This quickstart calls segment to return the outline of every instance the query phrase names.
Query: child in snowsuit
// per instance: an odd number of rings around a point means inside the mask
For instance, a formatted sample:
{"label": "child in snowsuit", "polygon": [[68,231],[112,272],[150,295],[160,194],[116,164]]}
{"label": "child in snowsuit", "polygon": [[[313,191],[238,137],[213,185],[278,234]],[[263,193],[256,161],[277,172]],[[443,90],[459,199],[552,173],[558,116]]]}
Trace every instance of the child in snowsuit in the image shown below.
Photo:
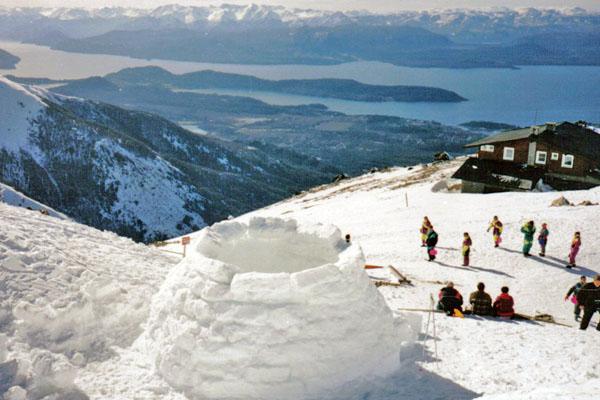
{"label": "child in snowsuit", "polygon": [[435,260],[436,256],[436,252],[435,248],[437,244],[438,240],[438,236],[434,229],[433,230],[433,226],[431,226],[431,228],[426,240],[426,245],[427,253],[429,258],[428,261],[432,261]]}
{"label": "child in snowsuit", "polygon": [[574,304],[575,321],[578,321],[580,317],[581,307],[577,300],[577,295],[582,286],[586,284],[586,276],[581,276],[580,281],[570,288],[565,296],[564,301],[568,300],[571,295],[573,295],[571,299]]}
{"label": "child in snowsuit", "polygon": [[425,216],[420,230],[422,243],[422,247],[426,247],[426,241],[431,229],[432,229],[432,225],[427,216]]}
{"label": "child in snowsuit", "polygon": [[571,243],[571,249],[569,255],[569,263],[566,268],[572,268],[576,266],[576,257],[579,251],[581,245],[581,241],[580,232],[576,232]]}
{"label": "child in snowsuit", "polygon": [[472,244],[472,240],[467,232],[465,232],[463,237],[462,248],[463,262],[463,266],[468,266],[469,264],[470,249]]}
{"label": "child in snowsuit", "polygon": [[489,232],[491,228],[492,230],[494,242],[494,247],[499,247],[499,246],[501,242],[501,237],[503,229],[503,225],[501,221],[499,220],[497,216],[494,216],[487,230]]}
{"label": "child in snowsuit", "polygon": [[481,281],[477,286],[477,291],[470,294],[469,301],[472,307],[472,313],[476,315],[481,315],[483,316],[492,314],[492,301],[491,296],[484,291],[486,285]]}
{"label": "child in snowsuit", "polygon": [[538,254],[543,257],[544,257],[547,243],[547,240],[549,235],[549,231],[547,228],[547,224],[543,222],[542,227],[542,228],[539,233],[538,238],[538,242],[542,251]]}
{"label": "child in snowsuit", "polygon": [[525,257],[529,257],[531,248],[533,244],[534,236],[536,229],[534,225],[534,221],[530,221],[522,227],[521,231],[524,235],[524,240],[522,252]]}
{"label": "child in snowsuit", "polygon": [[442,310],[449,316],[453,315],[455,309],[462,312],[463,299],[461,294],[455,289],[453,282],[448,282],[446,287],[442,288],[438,296],[439,300],[437,307],[438,310]]}
{"label": "child in snowsuit", "polygon": [[[578,293],[577,298],[578,303],[583,307],[584,314],[581,321],[580,329],[586,330],[593,315],[596,311],[600,311],[600,273],[594,277],[594,281],[586,284],[581,287]],[[600,332],[600,322],[596,328]]]}
{"label": "child in snowsuit", "polygon": [[501,293],[496,299],[493,304],[494,315],[513,319],[515,313],[514,310],[514,301],[512,297],[508,294],[509,288],[505,286],[501,288]]}

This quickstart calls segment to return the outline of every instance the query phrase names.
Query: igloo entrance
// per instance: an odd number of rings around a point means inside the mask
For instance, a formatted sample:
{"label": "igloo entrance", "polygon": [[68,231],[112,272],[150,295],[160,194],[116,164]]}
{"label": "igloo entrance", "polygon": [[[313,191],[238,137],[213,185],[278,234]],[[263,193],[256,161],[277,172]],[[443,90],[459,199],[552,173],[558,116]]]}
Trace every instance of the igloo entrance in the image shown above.
{"label": "igloo entrance", "polygon": [[235,229],[230,229],[224,233],[207,237],[199,246],[199,252],[208,258],[214,259],[239,267],[240,272],[251,272],[274,273],[282,272],[293,273],[323,265],[337,262],[340,249],[345,246],[338,242],[334,243],[319,236],[317,232],[299,232],[294,228],[295,224],[288,221],[279,220],[279,222],[266,224],[255,221],[249,225],[237,225]]}
{"label": "igloo entrance", "polygon": [[173,387],[183,391],[191,398],[267,400],[339,398],[340,393],[370,382],[373,378],[390,374],[399,367],[399,326],[381,295],[364,272],[364,259],[360,247],[345,242],[340,231],[333,226],[299,225],[296,221],[270,218],[253,218],[247,224],[231,221],[217,224],[203,231],[186,258],[171,271],[160,291],[154,298],[145,332],[140,339],[160,375]]}

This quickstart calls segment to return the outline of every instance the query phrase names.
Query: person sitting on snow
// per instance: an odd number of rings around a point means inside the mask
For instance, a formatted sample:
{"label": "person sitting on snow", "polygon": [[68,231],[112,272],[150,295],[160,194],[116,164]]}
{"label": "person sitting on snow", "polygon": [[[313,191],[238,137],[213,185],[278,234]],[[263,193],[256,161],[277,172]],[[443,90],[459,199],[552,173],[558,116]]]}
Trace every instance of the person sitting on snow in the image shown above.
{"label": "person sitting on snow", "polygon": [[[595,311],[600,311],[600,273],[594,277],[594,281],[587,283],[581,287],[577,295],[577,301],[583,308],[584,314],[581,321],[580,328],[582,330],[586,330]],[[600,323],[597,323],[596,330],[600,331]]]}
{"label": "person sitting on snow", "polygon": [[492,314],[492,300],[490,295],[484,291],[485,285],[482,281],[477,286],[477,291],[471,293],[469,297],[469,302],[472,308],[472,313],[476,315],[480,315],[484,316]]}
{"label": "person sitting on snow", "polygon": [[501,293],[496,299],[493,304],[493,309],[496,316],[508,318],[513,318],[515,313],[514,308],[514,301],[512,297],[508,294],[509,290],[508,286],[501,287]]}
{"label": "person sitting on snow", "polygon": [[426,240],[426,245],[427,253],[429,258],[428,261],[432,261],[435,260],[437,252],[435,248],[437,244],[438,240],[438,235],[436,231],[434,229],[432,225]]}
{"label": "person sitting on snow", "polygon": [[581,276],[579,282],[578,282],[570,288],[564,298],[565,302],[572,295],[571,299],[574,304],[575,321],[579,321],[581,311],[581,307],[577,300],[577,295],[582,286],[586,284],[586,280],[587,280],[586,276]]}
{"label": "person sitting on snow", "polygon": [[448,282],[446,286],[440,290],[439,296],[439,301],[437,307],[438,310],[442,310],[449,316],[454,315],[456,309],[457,311],[462,312],[463,299],[461,294],[455,289],[453,282]]}

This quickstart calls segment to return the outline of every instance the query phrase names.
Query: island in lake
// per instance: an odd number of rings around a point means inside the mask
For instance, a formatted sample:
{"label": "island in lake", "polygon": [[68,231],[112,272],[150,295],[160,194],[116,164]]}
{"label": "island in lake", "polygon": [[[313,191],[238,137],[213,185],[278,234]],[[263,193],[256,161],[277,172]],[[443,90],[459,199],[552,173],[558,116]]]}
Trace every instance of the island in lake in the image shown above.
{"label": "island in lake", "polygon": [[127,69],[105,76],[109,81],[130,84],[160,84],[168,86],[173,89],[187,90],[210,89],[221,89],[272,92],[306,96],[368,102],[459,102],[467,100],[455,92],[441,88],[422,86],[390,85],[374,85],[362,83],[351,79],[305,79],[271,80],[261,79],[253,76],[219,72],[210,70],[206,70],[179,75],[173,74],[159,67],[140,67]]}

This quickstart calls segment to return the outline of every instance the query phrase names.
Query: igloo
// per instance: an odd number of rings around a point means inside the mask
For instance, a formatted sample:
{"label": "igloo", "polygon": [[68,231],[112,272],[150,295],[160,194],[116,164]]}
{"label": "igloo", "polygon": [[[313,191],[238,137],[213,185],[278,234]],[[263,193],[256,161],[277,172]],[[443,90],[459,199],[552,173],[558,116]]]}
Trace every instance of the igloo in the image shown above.
{"label": "igloo", "polygon": [[157,370],[166,382],[193,398],[210,399],[318,399],[336,398],[340,392],[393,372],[399,367],[399,344],[398,325],[383,298],[364,272],[364,257],[359,246],[346,243],[337,227],[321,225],[299,225],[296,221],[271,218],[253,218],[247,223],[231,221],[216,224],[202,231],[185,259],[172,270],[153,302],[149,319],[142,341]]}

